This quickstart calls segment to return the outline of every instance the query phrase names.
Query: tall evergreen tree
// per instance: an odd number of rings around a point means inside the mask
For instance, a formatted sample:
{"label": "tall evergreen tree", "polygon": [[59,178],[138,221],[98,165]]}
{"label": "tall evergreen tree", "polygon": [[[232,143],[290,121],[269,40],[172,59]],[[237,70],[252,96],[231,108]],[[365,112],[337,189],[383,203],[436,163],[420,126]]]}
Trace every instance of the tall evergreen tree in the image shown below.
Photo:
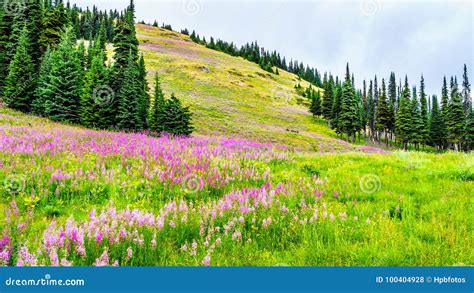
{"label": "tall evergreen tree", "polygon": [[377,109],[376,122],[376,130],[385,134],[385,141],[388,146],[388,133],[390,126],[391,120],[391,116],[389,108],[389,103],[387,100],[385,81],[386,80],[382,79],[382,83],[381,94],[378,105]]}
{"label": "tall evergreen tree", "polygon": [[458,88],[457,82],[451,79],[451,95],[450,100],[448,106],[448,117],[447,121],[448,135],[448,141],[453,145],[455,150],[458,151],[460,148],[460,142],[463,135],[464,121],[464,113],[461,95],[460,94]]}
{"label": "tall evergreen tree", "polygon": [[319,91],[314,91],[314,92],[311,96],[311,100],[310,111],[313,115],[314,116],[318,117],[321,116],[321,95]]}
{"label": "tall evergreen tree", "polygon": [[367,114],[366,112],[367,117],[367,121],[370,132],[369,136],[373,139],[374,138],[375,130],[376,130],[375,125],[376,120],[375,117],[375,111],[376,107],[375,106],[375,102],[373,92],[373,84],[372,79],[369,84],[369,87],[367,101]]}
{"label": "tall evergreen tree", "polygon": [[28,27],[25,25],[19,39],[15,54],[11,63],[9,66],[9,72],[6,78],[3,93],[3,99],[7,106],[11,108],[25,112],[30,112],[32,102],[34,98],[35,80],[35,69],[30,54],[31,49],[30,48],[31,43],[28,37],[29,36]]}
{"label": "tall evergreen tree", "polygon": [[72,123],[79,123],[79,117],[80,98],[82,86],[82,80],[83,72],[80,63],[80,59],[76,47],[76,40],[72,28],[65,29],[57,49],[51,53],[51,70],[47,81],[42,84],[39,90],[44,94],[44,98],[48,101],[45,107],[45,114],[54,121],[62,121]]}
{"label": "tall evergreen tree", "polygon": [[388,95],[389,101],[391,104],[394,110],[396,110],[397,96],[397,89],[395,73],[393,72],[391,72],[388,85]]}
{"label": "tall evergreen tree", "polygon": [[336,132],[337,133],[342,133],[340,122],[340,116],[342,109],[342,95],[343,91],[341,83],[337,83],[335,89],[334,93],[334,97],[331,118],[332,116],[331,122],[331,126]]}
{"label": "tall evergreen tree", "polygon": [[341,113],[339,121],[341,130],[345,132],[349,142],[351,136],[354,143],[355,141],[355,134],[359,126],[359,104],[355,92],[354,88],[352,86],[352,82],[349,69],[349,65],[347,63],[346,70],[346,74],[342,94],[342,104]]}
{"label": "tall evergreen tree", "polygon": [[427,97],[425,91],[425,89],[424,78],[422,74],[420,84],[420,107],[421,105],[420,111],[421,121],[420,132],[419,134],[421,139],[421,143],[423,144],[427,144],[429,140],[429,119],[428,114]]}
{"label": "tall evergreen tree", "polygon": [[188,135],[192,133],[193,127],[191,123],[192,115],[187,107],[183,107],[180,101],[172,94],[170,99],[166,101],[164,108],[164,127],[165,131],[171,134],[176,135]]}
{"label": "tall evergreen tree", "polygon": [[466,64],[464,64],[463,79],[462,88],[463,106],[466,118],[469,114],[470,114],[472,106],[471,94],[471,90],[470,85],[467,74],[467,69]]}
{"label": "tall evergreen tree", "polygon": [[408,144],[410,140],[410,137],[412,129],[412,107],[410,99],[410,91],[407,77],[405,77],[405,84],[401,95],[400,102],[399,106],[397,110],[396,123],[396,130],[397,138],[402,145],[404,150],[408,150]]}
{"label": "tall evergreen tree", "polygon": [[465,118],[464,134],[463,141],[464,139],[465,149],[468,150],[474,150],[474,111],[471,106],[470,110],[469,108],[469,113],[466,119]]}
{"label": "tall evergreen tree", "polygon": [[3,92],[3,88],[5,84],[5,80],[8,74],[9,64],[10,66],[11,59],[8,53],[10,46],[10,36],[12,31],[13,19],[10,14],[5,11],[2,6],[0,9],[0,101],[1,103]]}
{"label": "tall evergreen tree", "polygon": [[108,85],[108,70],[104,63],[104,57],[105,53],[101,48],[100,40],[97,38],[94,44],[95,49],[91,50],[89,54],[93,54],[92,61],[90,67],[86,73],[82,90],[80,116],[81,124],[87,127],[94,128],[105,129],[111,127],[114,119],[111,107],[112,101],[116,98],[113,92]]}
{"label": "tall evergreen tree", "polygon": [[46,85],[49,79],[51,72],[51,55],[52,53],[50,47],[48,47],[43,57],[42,63],[40,69],[37,82],[37,87],[35,97],[35,99],[32,104],[32,112],[37,115],[44,116],[45,114],[46,105],[50,102],[48,99],[50,96]]}
{"label": "tall evergreen tree", "polygon": [[38,41],[42,51],[45,51],[48,47],[55,48],[59,43],[61,39],[62,34],[67,24],[67,16],[63,5],[64,4],[60,3],[54,7],[54,9],[44,11],[44,16],[42,20],[42,29]]}
{"label": "tall evergreen tree", "polygon": [[332,108],[334,97],[334,84],[333,77],[330,75],[328,80],[324,88],[324,92],[322,104],[322,114],[324,118],[328,121],[328,125],[330,126],[330,122],[332,118]]}
{"label": "tall evergreen tree", "polygon": [[443,149],[445,142],[447,133],[445,121],[444,116],[439,108],[438,103],[437,97],[433,95],[432,102],[432,110],[430,128],[430,138],[431,144],[439,149]]}
{"label": "tall evergreen tree", "polygon": [[149,126],[152,131],[159,133],[165,130],[164,127],[164,113],[165,101],[164,94],[162,90],[159,76],[156,72],[155,77],[155,82],[154,97],[153,104],[149,121],[150,121]]}

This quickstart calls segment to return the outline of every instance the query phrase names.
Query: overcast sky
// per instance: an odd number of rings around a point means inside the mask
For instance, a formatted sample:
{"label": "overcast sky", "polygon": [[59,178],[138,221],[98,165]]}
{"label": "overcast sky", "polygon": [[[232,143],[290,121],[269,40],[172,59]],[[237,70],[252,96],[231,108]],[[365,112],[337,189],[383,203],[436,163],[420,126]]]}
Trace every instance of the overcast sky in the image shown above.
{"label": "overcast sky", "polygon": [[[474,56],[474,1],[384,1],[380,0],[328,1],[260,0],[246,1],[172,0],[135,0],[137,20],[151,22],[156,19],[161,23],[171,24],[174,29],[188,28],[208,38],[212,36],[241,44],[257,40],[260,45],[270,50],[275,49],[288,59],[293,58],[316,67],[322,72],[329,71],[343,77],[346,62],[350,63],[351,70],[355,73],[356,83],[360,86],[363,79],[371,79],[376,73],[379,79],[388,77],[391,70],[396,72],[397,79],[407,74],[412,85],[418,85],[422,72],[429,93],[439,94],[443,75],[457,75],[459,81],[462,76],[463,63],[467,63],[471,85],[474,80],[473,60]],[[82,7],[90,6],[94,4],[100,8],[113,8],[122,9],[127,6],[129,0],[70,0]]]}

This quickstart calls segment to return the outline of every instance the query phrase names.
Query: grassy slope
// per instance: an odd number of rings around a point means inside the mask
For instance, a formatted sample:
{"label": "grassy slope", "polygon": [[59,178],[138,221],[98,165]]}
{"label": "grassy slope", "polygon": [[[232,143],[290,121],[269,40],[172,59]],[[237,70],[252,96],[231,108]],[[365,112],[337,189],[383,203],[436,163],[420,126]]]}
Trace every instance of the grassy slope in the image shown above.
{"label": "grassy slope", "polygon": [[[149,74],[149,81],[152,86],[155,72],[161,73],[162,85],[166,94],[176,93],[195,113],[194,120],[198,134],[212,135],[239,136],[262,142],[271,142],[284,144],[304,150],[330,151],[339,150],[351,150],[353,147],[337,139],[335,133],[322,124],[315,123],[306,106],[307,100],[297,94],[294,88],[298,81],[295,75],[281,70],[279,75],[274,75],[262,70],[259,66],[246,60],[209,49],[194,43],[185,35],[145,25],[137,25],[137,34],[141,44],[140,49],[144,54]],[[310,85],[302,80],[301,84],[304,88]]]}

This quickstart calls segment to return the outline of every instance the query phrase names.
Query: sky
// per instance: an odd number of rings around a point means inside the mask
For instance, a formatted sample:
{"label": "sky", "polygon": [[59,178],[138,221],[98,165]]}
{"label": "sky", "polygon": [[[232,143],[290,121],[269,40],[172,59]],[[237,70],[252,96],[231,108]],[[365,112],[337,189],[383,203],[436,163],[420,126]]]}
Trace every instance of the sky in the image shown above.
{"label": "sky", "polygon": [[[204,0],[135,0],[137,21],[142,20],[152,23],[155,19],[160,23],[171,24],[174,30],[185,28],[193,30],[209,39],[210,36],[233,42],[239,45],[256,40],[264,48],[271,51],[276,50],[288,60],[295,59],[315,67],[321,72],[328,71],[343,78],[347,61],[355,76],[356,86],[361,87],[362,79],[388,78],[391,71],[395,72],[397,79],[402,78],[407,74],[411,85],[418,85],[423,73],[428,94],[440,94],[443,76],[457,75],[460,84],[462,79],[463,65],[467,65],[471,84],[474,84],[474,1],[380,0],[327,1],[317,0],[308,1],[288,0],[248,0],[244,1]],[[102,9],[122,9],[128,5],[129,0],[70,0],[82,7],[95,5]]]}

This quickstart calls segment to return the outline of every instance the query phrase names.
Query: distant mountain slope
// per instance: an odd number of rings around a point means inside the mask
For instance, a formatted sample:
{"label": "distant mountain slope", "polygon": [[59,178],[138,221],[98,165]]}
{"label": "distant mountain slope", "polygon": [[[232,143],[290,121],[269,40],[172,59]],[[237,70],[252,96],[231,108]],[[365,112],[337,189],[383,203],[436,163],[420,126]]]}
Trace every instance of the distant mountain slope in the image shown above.
{"label": "distant mountain slope", "polygon": [[[279,75],[271,74],[261,69],[258,65],[243,59],[208,49],[191,41],[186,35],[150,26],[138,24],[137,35],[140,41],[140,49],[144,54],[148,69],[150,86],[153,87],[153,77],[156,71],[160,74],[164,91],[167,97],[173,92],[191,108],[194,114],[194,122],[197,134],[212,135],[238,136],[263,142],[271,142],[285,144],[303,150],[328,151],[345,151],[353,149],[354,147],[338,139],[335,133],[324,125],[315,123],[308,111],[306,98],[298,95],[294,87],[298,82],[298,76],[281,70]],[[306,81],[300,81],[303,87],[310,86]]]}

